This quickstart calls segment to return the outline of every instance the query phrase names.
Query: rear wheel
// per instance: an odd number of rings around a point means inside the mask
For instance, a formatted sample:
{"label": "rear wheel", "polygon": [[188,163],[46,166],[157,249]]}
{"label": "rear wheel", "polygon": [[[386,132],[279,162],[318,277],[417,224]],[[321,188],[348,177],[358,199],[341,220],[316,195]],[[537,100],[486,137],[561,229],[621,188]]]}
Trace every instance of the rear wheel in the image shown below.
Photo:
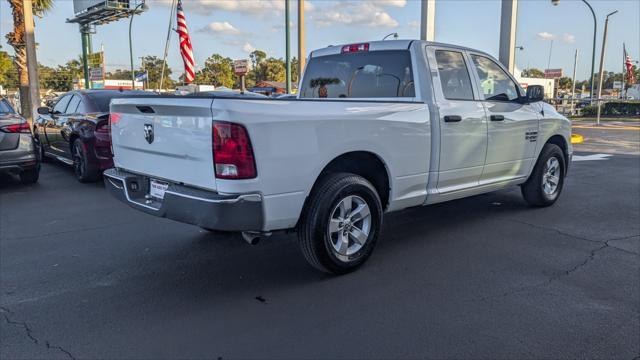
{"label": "rear wheel", "polygon": [[72,147],[73,165],[75,174],[77,179],[81,182],[94,182],[100,179],[100,175],[99,171],[90,164],[88,160],[88,155],[84,146],[80,139],[75,139]]}
{"label": "rear wheel", "polygon": [[563,188],[565,173],[566,175],[566,167],[564,154],[561,148],[554,144],[546,144],[543,148],[536,164],[529,179],[521,187],[523,197],[530,205],[540,207],[551,206],[558,198]]}
{"label": "rear wheel", "polygon": [[307,261],[314,267],[322,271],[334,274],[343,274],[353,271],[363,264],[370,256],[375,246],[382,223],[382,207],[380,199],[373,185],[363,178],[357,175],[346,173],[336,173],[327,176],[320,180],[312,192],[305,211],[299,223],[298,232],[300,246]]}

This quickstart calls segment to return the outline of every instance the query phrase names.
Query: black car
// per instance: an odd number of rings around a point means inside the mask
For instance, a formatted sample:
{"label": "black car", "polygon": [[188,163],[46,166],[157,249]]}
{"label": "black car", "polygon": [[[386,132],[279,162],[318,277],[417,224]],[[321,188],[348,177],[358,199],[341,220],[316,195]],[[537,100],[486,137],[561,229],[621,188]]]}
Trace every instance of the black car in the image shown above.
{"label": "black car", "polygon": [[34,125],[36,139],[39,145],[43,159],[52,158],[73,166],[77,179],[81,182],[91,182],[99,180],[103,170],[113,167],[109,118],[109,106],[111,99],[129,95],[154,95],[150,92],[122,90],[78,90],[61,95],[53,108],[43,107],[38,109],[39,116]]}
{"label": "black car", "polygon": [[22,183],[34,183],[38,181],[40,168],[40,161],[29,124],[24,118],[16,113],[6,99],[0,98],[0,172],[10,172],[18,174]]}

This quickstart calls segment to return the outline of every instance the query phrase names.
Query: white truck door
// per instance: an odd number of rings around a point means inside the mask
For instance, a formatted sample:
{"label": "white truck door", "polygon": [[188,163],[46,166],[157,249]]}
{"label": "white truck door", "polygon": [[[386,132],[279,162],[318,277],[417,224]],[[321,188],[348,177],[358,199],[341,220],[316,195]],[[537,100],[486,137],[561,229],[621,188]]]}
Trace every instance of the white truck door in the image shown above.
{"label": "white truck door", "polygon": [[477,94],[475,96],[467,59],[462,51],[454,49],[434,47],[427,47],[427,53],[432,75],[434,91],[439,112],[440,141],[439,170],[437,188],[439,193],[446,193],[477,186],[484,166],[487,147],[487,120],[485,110]]}
{"label": "white truck door", "polygon": [[480,179],[480,185],[484,184],[515,179],[526,176],[534,160],[538,129],[538,109],[531,105],[522,103],[519,99],[524,94],[513,78],[503,68],[490,58],[480,54],[470,53],[475,80],[483,98],[489,120],[488,125],[488,144],[485,168]]}

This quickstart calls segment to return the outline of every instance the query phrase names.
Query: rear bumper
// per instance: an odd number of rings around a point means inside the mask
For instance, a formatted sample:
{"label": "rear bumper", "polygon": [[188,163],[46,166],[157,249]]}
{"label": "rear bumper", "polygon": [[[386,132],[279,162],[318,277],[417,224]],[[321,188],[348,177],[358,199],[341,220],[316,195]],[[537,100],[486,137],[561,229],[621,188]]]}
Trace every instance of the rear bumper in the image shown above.
{"label": "rear bumper", "polygon": [[136,209],[152,215],[199,226],[212,230],[231,231],[261,231],[264,224],[262,196],[258,193],[226,195],[222,195],[215,192],[198,189],[169,182],[163,201],[148,196],[149,190],[149,177],[112,168],[105,171],[104,176],[105,185],[110,193],[121,201]]}
{"label": "rear bumper", "polygon": [[36,149],[30,136],[22,134],[17,148],[10,150],[6,150],[0,151],[0,171],[5,172],[20,172],[37,167],[39,163],[37,158]]}

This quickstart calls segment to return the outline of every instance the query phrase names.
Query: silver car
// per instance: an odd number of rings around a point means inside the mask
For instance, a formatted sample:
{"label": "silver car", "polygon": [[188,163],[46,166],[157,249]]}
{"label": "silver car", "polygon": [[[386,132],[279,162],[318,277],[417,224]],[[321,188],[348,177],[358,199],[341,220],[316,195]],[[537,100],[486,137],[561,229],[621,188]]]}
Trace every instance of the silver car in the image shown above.
{"label": "silver car", "polygon": [[19,175],[21,182],[27,184],[37,182],[39,177],[40,165],[39,155],[32,134],[31,129],[27,121],[21,116],[17,114],[9,103],[4,99],[0,98],[0,172],[9,172]]}

